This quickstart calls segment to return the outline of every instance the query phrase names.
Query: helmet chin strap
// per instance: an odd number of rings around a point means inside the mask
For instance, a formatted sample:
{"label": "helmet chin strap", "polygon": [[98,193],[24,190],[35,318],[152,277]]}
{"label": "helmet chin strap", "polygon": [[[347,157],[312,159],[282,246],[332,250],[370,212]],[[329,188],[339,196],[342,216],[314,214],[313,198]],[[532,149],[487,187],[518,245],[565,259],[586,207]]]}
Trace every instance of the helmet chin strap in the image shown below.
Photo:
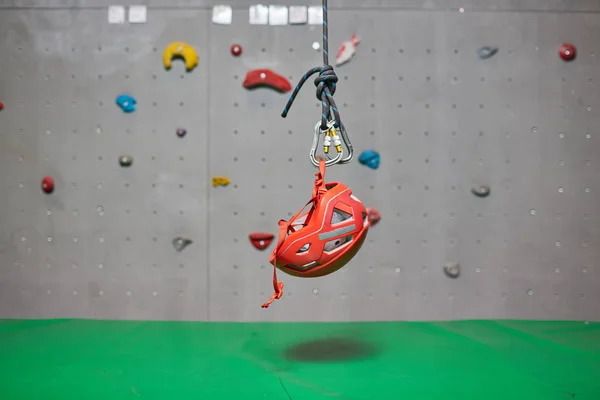
{"label": "helmet chin strap", "polygon": [[274,300],[281,298],[283,293],[283,282],[278,281],[276,272],[277,268],[277,255],[279,252],[289,231],[294,229],[292,225],[295,220],[299,217],[306,206],[312,203],[312,207],[309,211],[304,223],[306,224],[310,219],[315,209],[315,206],[326,191],[324,179],[325,176],[326,162],[324,158],[320,157],[319,162],[319,172],[315,176],[315,182],[311,200],[310,200],[293,216],[287,221],[283,220],[283,219],[278,222],[279,228],[278,241],[274,252],[273,275],[273,280],[274,294],[270,297],[269,301],[263,304],[261,308],[268,308]]}

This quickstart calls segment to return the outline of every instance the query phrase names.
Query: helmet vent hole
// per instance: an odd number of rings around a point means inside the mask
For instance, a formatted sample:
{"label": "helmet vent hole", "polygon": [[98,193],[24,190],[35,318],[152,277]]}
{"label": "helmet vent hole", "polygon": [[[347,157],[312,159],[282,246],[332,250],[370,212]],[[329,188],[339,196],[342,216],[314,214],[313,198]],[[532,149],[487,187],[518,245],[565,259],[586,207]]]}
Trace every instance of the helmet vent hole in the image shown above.
{"label": "helmet vent hole", "polygon": [[309,250],[310,246],[310,244],[305,244],[298,250],[296,254],[301,254],[305,253]]}
{"label": "helmet vent hole", "polygon": [[368,213],[364,212],[362,213],[363,219],[363,224],[366,224],[368,221]]}
{"label": "helmet vent hole", "polygon": [[316,261],[315,261],[313,261],[309,263],[301,266],[290,264],[288,264],[284,267],[289,268],[298,271],[304,272],[308,271],[313,268],[319,265],[318,264]]}
{"label": "helmet vent hole", "polygon": [[348,220],[352,218],[352,215],[337,208],[334,208],[332,215],[331,222],[332,225],[335,224]]}
{"label": "helmet vent hole", "polygon": [[326,252],[330,252],[339,248],[352,240],[352,235],[350,235],[345,237],[336,239],[328,242],[325,244],[324,249]]}

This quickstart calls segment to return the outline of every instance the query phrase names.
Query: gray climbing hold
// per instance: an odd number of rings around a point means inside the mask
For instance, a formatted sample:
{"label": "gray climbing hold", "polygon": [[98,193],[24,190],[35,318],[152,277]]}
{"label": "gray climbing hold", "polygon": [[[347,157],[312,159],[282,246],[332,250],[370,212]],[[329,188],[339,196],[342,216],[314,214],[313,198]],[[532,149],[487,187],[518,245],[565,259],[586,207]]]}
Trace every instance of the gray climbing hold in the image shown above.
{"label": "gray climbing hold", "polygon": [[181,252],[183,250],[188,246],[193,243],[193,241],[189,239],[181,237],[175,237],[177,238],[173,239],[172,243],[177,252]]}
{"label": "gray climbing hold", "polygon": [[182,137],[186,136],[187,132],[186,130],[182,128],[178,128],[176,131],[176,135],[181,138],[184,138]]}
{"label": "gray climbing hold", "polygon": [[123,167],[128,167],[132,165],[133,161],[133,157],[129,155],[121,155],[119,158],[119,164]]}
{"label": "gray climbing hold", "polygon": [[491,190],[489,186],[485,185],[478,185],[480,186],[476,186],[471,189],[472,194],[473,194],[478,197],[487,197],[490,193]]}
{"label": "gray climbing hold", "polygon": [[458,263],[448,263],[444,265],[444,271],[447,276],[451,278],[457,278],[460,274],[460,264]]}
{"label": "gray climbing hold", "polygon": [[498,52],[498,48],[488,47],[489,46],[485,46],[480,48],[477,50],[478,57],[483,60],[490,58],[493,56]]}

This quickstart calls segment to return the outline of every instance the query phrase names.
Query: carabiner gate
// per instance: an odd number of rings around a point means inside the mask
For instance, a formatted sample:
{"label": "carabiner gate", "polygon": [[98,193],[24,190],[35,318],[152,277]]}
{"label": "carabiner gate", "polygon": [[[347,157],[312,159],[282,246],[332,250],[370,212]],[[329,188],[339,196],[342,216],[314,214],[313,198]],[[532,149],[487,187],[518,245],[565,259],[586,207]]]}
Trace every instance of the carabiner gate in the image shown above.
{"label": "carabiner gate", "polygon": [[[345,164],[349,162],[353,159],[353,148],[343,124],[341,124],[337,129],[335,126],[335,120],[330,120],[327,124],[327,130],[321,130],[321,121],[317,122],[310,153],[310,159],[313,165],[317,167],[319,166],[319,162],[316,158],[316,154],[320,136],[323,135],[324,137],[322,142],[324,157],[326,161],[326,166],[330,166],[336,164]],[[329,151],[331,147],[335,148],[337,152],[336,156],[332,158],[329,158]],[[343,143],[347,150],[348,154],[344,158],[344,150],[342,144]]]}

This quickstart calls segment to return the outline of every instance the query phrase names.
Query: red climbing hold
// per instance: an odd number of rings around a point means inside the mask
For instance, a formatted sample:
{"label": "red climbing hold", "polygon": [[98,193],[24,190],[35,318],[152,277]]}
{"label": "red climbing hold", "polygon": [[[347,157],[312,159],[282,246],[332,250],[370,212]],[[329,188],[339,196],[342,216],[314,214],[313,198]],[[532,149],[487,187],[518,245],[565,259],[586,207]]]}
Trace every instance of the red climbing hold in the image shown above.
{"label": "red climbing hold", "polygon": [[241,46],[237,44],[233,44],[230,49],[232,55],[236,57],[240,56],[242,54],[242,50],[243,51]]}
{"label": "red climbing hold", "polygon": [[41,185],[42,190],[46,193],[49,194],[53,192],[54,190],[54,182],[53,178],[49,176],[45,176],[42,180]]}
{"label": "red climbing hold", "polygon": [[371,208],[367,210],[369,222],[370,222],[371,226],[375,226],[380,220],[381,218],[380,213],[376,210],[372,208]]}
{"label": "red climbing hold", "polygon": [[264,250],[270,245],[274,238],[274,235],[269,233],[251,233],[249,236],[250,241],[254,247],[258,249],[259,250]]}
{"label": "red climbing hold", "polygon": [[0,110],[1,112],[4,108],[4,105],[0,100]]}
{"label": "red climbing hold", "polygon": [[256,69],[248,72],[242,85],[247,89],[253,89],[261,87],[268,87],[282,93],[287,92],[291,90],[291,85],[287,78],[268,69]]}
{"label": "red climbing hold", "polygon": [[569,61],[573,60],[576,56],[576,49],[574,45],[570,43],[564,43],[560,46],[559,51],[559,56],[565,61]]}
{"label": "red climbing hold", "polygon": [[356,52],[357,47],[360,41],[356,34],[353,34],[350,40],[343,42],[340,47],[336,55],[336,66],[340,66],[346,63],[351,60],[354,56]]}

